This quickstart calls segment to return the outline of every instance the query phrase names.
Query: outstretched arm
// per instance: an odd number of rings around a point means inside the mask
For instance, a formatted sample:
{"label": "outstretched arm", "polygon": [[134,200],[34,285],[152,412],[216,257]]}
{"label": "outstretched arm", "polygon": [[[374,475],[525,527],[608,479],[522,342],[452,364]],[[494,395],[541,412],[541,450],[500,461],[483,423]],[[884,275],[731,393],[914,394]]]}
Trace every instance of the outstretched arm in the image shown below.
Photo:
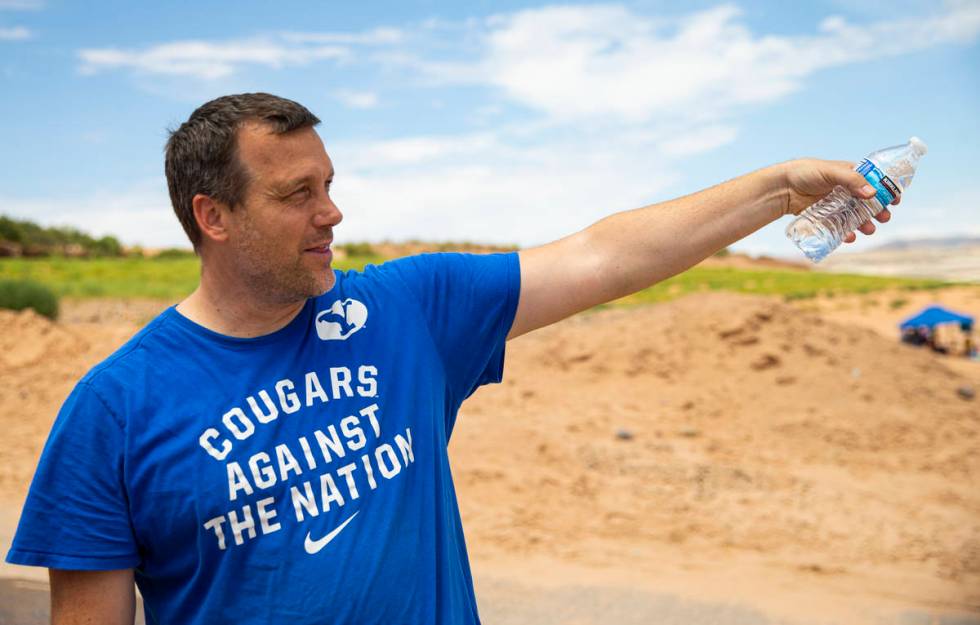
{"label": "outstretched arm", "polygon": [[[875,194],[850,162],[801,159],[765,168],[693,194],[646,207],[614,214],[579,232],[554,242],[520,252],[521,278],[520,301],[508,339],[555,322],[580,311],[633,293],[681,272],[784,215],[799,213],[841,184],[857,197],[870,198]],[[874,224],[867,222],[859,229],[866,234],[874,232]],[[890,215],[887,209],[875,217],[883,223]],[[852,242],[855,235],[851,232],[844,241]]]}

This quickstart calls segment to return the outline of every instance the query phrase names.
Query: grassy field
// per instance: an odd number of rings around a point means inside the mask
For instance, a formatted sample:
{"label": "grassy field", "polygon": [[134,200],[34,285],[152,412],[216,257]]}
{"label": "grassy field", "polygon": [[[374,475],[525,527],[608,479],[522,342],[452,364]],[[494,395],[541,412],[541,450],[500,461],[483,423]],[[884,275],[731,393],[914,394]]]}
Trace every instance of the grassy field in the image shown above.
{"label": "grassy field", "polygon": [[931,279],[915,279],[786,270],[757,270],[710,267],[696,267],[630,296],[616,301],[613,305],[632,305],[663,301],[696,292],[715,290],[722,290],[761,295],[778,295],[787,300],[806,299],[820,295],[827,296],[868,293],[889,289],[918,290],[935,289],[954,285],[949,282]]}
{"label": "grassy field", "polygon": [[[199,263],[197,257],[166,259],[125,258],[121,259],[0,259],[0,279],[33,279],[49,287],[60,297],[141,297],[173,300],[185,296],[195,288],[199,273]],[[729,268],[695,268],[617,302],[613,305],[627,305],[663,301],[690,293],[708,290],[724,290],[758,294],[780,295],[789,300],[825,295],[864,293],[886,289],[933,289],[951,285],[940,280],[891,278],[783,270],[752,270]],[[366,264],[382,262],[381,257],[353,257],[334,263],[338,269],[362,269]]]}
{"label": "grassy field", "polygon": [[[50,288],[60,297],[85,297],[154,298],[174,300],[190,294],[198,283],[200,266],[197,257],[163,259],[139,258],[68,259],[64,258],[25,259],[0,259],[0,280],[32,279]],[[359,257],[336,262],[334,266],[340,269],[361,269],[365,264],[381,262],[380,257]]]}

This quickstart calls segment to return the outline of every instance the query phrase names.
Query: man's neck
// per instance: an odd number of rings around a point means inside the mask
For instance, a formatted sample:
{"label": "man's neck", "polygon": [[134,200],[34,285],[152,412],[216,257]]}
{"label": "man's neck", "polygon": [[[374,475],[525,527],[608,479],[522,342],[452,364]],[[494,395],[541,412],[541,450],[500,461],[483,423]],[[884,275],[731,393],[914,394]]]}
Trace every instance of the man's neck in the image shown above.
{"label": "man's neck", "polygon": [[252,338],[272,333],[286,326],[303,308],[305,300],[286,303],[268,301],[242,284],[232,284],[218,280],[208,272],[203,271],[199,287],[190,295],[176,306],[178,312],[195,323],[220,334],[241,338]]}

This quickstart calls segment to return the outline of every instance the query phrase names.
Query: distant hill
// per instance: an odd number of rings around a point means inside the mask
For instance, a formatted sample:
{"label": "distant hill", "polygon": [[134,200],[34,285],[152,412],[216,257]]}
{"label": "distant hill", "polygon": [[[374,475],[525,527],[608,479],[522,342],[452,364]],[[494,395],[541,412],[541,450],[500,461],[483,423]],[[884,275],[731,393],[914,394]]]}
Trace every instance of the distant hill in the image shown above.
{"label": "distant hill", "polygon": [[874,248],[870,251],[900,251],[927,248],[933,249],[938,248],[980,247],[980,237],[976,236],[953,236],[949,237],[904,239],[890,242]]}
{"label": "distant hill", "polygon": [[938,278],[947,280],[980,283],[980,237],[964,236],[950,236],[952,237],[908,239],[891,242],[864,252],[850,253],[838,250],[816,266],[818,270],[840,273],[853,273],[871,275]]}

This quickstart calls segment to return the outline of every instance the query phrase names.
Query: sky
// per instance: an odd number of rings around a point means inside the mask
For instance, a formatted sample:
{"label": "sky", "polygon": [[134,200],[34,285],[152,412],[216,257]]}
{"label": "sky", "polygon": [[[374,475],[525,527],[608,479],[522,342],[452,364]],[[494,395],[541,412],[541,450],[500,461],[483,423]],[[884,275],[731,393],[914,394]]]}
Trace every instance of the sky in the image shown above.
{"label": "sky", "polygon": [[[614,3],[446,2],[298,2],[171,2],[0,0],[0,214],[118,236],[124,243],[154,247],[189,246],[169,205],[161,151],[169,133],[203,103],[222,94],[265,91],[302,102],[322,120],[318,130],[337,170],[332,195],[345,215],[335,241],[460,240],[533,246],[571,234],[612,213],[679,197],[774,163],[804,156],[857,161],[872,151],[920,136],[930,148],[891,222],[847,248],[855,252],[899,239],[980,234],[975,175],[980,158],[980,0],[666,2],[653,0]],[[736,252],[802,258],[784,234],[788,216],[733,245]]]}

